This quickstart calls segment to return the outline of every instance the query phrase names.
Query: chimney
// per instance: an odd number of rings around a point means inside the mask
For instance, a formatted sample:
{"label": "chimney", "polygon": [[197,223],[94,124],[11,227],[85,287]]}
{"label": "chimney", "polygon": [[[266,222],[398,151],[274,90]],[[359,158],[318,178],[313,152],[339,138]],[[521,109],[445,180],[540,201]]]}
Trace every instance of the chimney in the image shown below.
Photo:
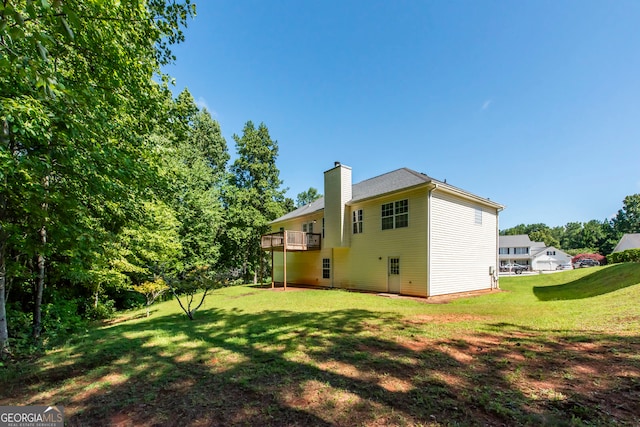
{"label": "chimney", "polygon": [[348,229],[349,223],[348,218],[346,218],[345,205],[352,197],[352,169],[336,161],[333,168],[324,173],[324,202],[325,232],[324,246],[328,248],[331,247],[343,247],[349,245],[348,237],[349,237]]}

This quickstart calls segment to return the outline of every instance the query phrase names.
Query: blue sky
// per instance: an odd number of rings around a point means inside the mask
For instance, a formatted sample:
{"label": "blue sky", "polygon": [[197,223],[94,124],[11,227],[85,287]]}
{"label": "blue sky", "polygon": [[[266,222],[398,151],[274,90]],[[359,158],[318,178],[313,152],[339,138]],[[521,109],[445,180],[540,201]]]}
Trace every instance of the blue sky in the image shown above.
{"label": "blue sky", "polygon": [[197,15],[186,31],[186,41],[173,49],[178,61],[165,69],[175,80],[174,94],[187,87],[199,104],[206,107],[220,124],[232,156],[236,153],[232,134],[241,134],[245,121],[264,122],[279,145],[278,167],[290,198],[312,186],[323,192],[323,174],[336,160],[352,167],[354,183],[405,166],[507,206],[500,216],[501,230],[522,223],[543,223],[554,227],[572,221],[602,220],[618,212],[626,195],[640,193],[640,0],[593,1],[431,1],[197,0]]}

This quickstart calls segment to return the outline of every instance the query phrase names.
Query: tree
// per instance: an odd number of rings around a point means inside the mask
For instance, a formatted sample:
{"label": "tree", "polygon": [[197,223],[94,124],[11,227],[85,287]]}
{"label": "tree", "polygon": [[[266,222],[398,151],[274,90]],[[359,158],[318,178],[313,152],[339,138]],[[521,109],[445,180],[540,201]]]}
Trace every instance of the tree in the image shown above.
{"label": "tree", "polygon": [[179,113],[168,120],[158,131],[167,137],[156,136],[155,139],[161,150],[161,168],[165,184],[158,189],[159,195],[172,207],[180,221],[179,233],[182,249],[182,263],[185,270],[201,267],[212,269],[217,265],[220,252],[220,237],[225,224],[221,195],[226,176],[226,165],[229,158],[226,142],[221,133],[220,125],[214,121],[206,110],[199,111],[190,93],[185,89],[177,98],[171,111]]}
{"label": "tree", "polygon": [[154,303],[157,298],[170,289],[167,285],[162,278],[158,278],[153,281],[146,281],[138,285],[133,285],[133,290],[145,296],[146,302],[146,317],[149,317],[150,313],[150,305]]}
{"label": "tree", "polygon": [[311,187],[306,191],[301,192],[297,196],[296,203],[296,207],[301,207],[310,203],[322,197],[318,192],[317,188]]}
{"label": "tree", "polygon": [[[181,308],[190,320],[194,320],[195,313],[203,304],[208,293],[212,290],[226,285],[228,281],[222,278],[224,276],[215,273],[207,266],[198,266],[186,272],[177,279],[172,278],[166,281],[167,284],[176,298]],[[196,305],[196,295],[200,292],[202,292],[199,302]],[[181,296],[185,300],[184,304]]]}
{"label": "tree", "polygon": [[223,196],[227,209],[228,225],[225,234],[225,258],[230,268],[239,268],[245,280],[256,280],[261,257],[260,236],[269,230],[269,222],[284,214],[283,205],[285,201],[284,191],[280,189],[282,182],[279,178],[279,171],[276,165],[278,150],[277,142],[271,139],[267,126],[263,122],[256,128],[249,120],[244,127],[242,137],[234,134],[238,155],[231,167],[229,184],[225,189]]}
{"label": "tree", "polygon": [[529,233],[529,236],[532,241],[542,241],[546,246],[550,246],[559,247],[559,242],[551,233],[551,229],[548,228],[544,229],[540,229]]}
{"label": "tree", "polygon": [[623,206],[613,219],[613,226],[615,231],[619,234],[618,239],[622,234],[631,233],[640,233],[640,194],[634,194],[625,197],[623,201]]}
{"label": "tree", "polygon": [[53,258],[61,259],[67,266],[56,265],[62,271],[70,272],[79,266],[86,269],[90,253],[97,251],[105,242],[93,237],[96,224],[106,232],[97,231],[96,236],[113,236],[136,208],[138,195],[143,196],[146,183],[153,181],[145,138],[155,117],[162,107],[160,87],[151,78],[160,74],[160,66],[174,60],[169,46],[184,39],[181,28],[196,10],[189,0],[180,3],[157,0],[142,1],[130,0],[90,2],[78,0],[39,2],[17,0],[5,2],[0,14],[0,85],[3,89],[0,99],[0,195],[0,348],[3,352],[9,351],[4,299],[7,281],[17,273],[7,261],[9,255],[33,261],[24,263],[37,273],[34,288],[34,337],[38,338],[40,331],[39,312],[47,270]]}

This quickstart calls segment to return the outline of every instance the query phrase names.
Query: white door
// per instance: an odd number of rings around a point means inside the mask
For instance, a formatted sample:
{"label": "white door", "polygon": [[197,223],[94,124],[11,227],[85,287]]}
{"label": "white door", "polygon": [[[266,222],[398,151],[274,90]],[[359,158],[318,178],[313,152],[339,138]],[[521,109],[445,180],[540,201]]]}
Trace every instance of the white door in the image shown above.
{"label": "white door", "polygon": [[401,288],[400,275],[400,257],[388,257],[388,293],[400,293]]}

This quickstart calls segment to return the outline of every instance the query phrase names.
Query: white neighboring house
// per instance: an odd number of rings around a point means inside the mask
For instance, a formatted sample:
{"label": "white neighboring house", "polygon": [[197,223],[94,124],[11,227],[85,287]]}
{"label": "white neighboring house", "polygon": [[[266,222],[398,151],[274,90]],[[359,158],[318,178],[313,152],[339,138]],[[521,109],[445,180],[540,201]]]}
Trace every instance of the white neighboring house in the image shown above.
{"label": "white neighboring house", "polygon": [[[566,264],[571,264],[572,257],[564,252],[552,246],[548,246],[532,254],[532,269],[535,271],[545,271],[556,270],[559,265]],[[541,242],[533,242],[536,243],[543,243]]]}
{"label": "white neighboring house", "polygon": [[612,252],[620,252],[624,251],[628,249],[640,249],[640,233],[627,233],[629,234],[624,234]]}
{"label": "white neighboring house", "polygon": [[561,250],[551,246],[546,246],[544,242],[537,242],[531,241],[528,235],[517,235],[499,236],[499,262],[501,266],[507,264],[520,264],[532,271],[543,271],[556,270],[559,265],[571,263],[572,257]]}

